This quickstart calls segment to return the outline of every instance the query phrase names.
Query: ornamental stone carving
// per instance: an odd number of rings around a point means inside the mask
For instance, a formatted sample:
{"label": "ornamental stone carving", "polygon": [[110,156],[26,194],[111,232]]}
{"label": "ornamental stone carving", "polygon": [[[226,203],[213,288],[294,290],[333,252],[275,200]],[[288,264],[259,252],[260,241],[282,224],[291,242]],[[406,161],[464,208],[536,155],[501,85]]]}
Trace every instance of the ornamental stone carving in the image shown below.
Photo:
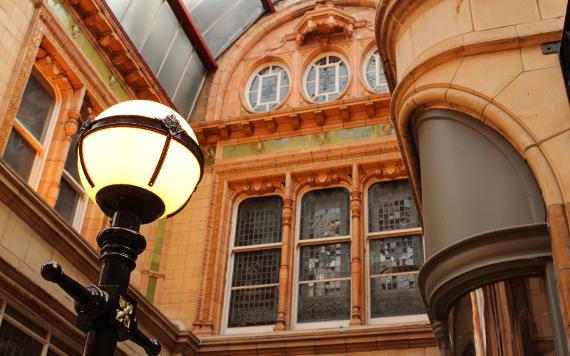
{"label": "ornamental stone carving", "polygon": [[317,1],[314,10],[307,12],[296,27],[294,33],[296,42],[301,46],[310,34],[327,35],[335,33],[343,33],[348,36],[352,36],[357,21],[353,16],[337,8],[332,4],[327,1]]}

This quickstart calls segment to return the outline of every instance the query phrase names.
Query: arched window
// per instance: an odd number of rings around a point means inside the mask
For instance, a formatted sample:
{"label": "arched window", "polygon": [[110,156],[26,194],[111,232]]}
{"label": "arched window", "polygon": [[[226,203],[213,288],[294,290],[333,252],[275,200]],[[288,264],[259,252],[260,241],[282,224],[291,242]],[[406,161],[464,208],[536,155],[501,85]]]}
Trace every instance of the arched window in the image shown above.
{"label": "arched window", "polygon": [[246,95],[251,110],[258,112],[270,111],[275,108],[283,102],[289,91],[289,76],[286,70],[282,67],[278,65],[269,65],[260,70],[250,79]]}
{"label": "arched window", "polygon": [[345,188],[332,188],[312,191],[304,195],[301,202],[299,237],[297,241],[298,263],[297,323],[305,323],[350,320],[351,292],[350,216],[349,193]]}
{"label": "arched window", "polygon": [[305,90],[308,97],[315,102],[327,102],[336,99],[345,89],[348,83],[349,74],[348,67],[344,60],[336,55],[326,55],[319,58],[311,64],[305,76]]}
{"label": "arched window", "polygon": [[381,93],[389,93],[388,86],[382,67],[381,60],[378,50],[373,50],[375,51],[370,52],[366,59],[363,74],[366,82],[370,89],[376,92]]}
{"label": "arched window", "polygon": [[270,325],[275,324],[277,317],[278,289],[281,250],[282,218],[282,198],[275,196],[248,198],[241,202],[238,207],[230,253],[228,281],[230,294],[226,312],[227,317],[226,328],[235,328]]}
{"label": "arched window", "polygon": [[369,259],[370,293],[370,314],[371,318],[424,314],[425,310],[420,296],[417,282],[418,272],[424,261],[423,242],[415,205],[407,180],[374,183],[368,190],[368,221]]}
{"label": "arched window", "polygon": [[52,89],[41,76],[40,74],[33,70],[26,85],[16,117],[13,129],[10,133],[3,157],[7,164],[19,175],[31,185],[35,187],[39,181],[40,173],[48,151],[52,132],[56,121],[54,113],[56,104],[55,94]]}

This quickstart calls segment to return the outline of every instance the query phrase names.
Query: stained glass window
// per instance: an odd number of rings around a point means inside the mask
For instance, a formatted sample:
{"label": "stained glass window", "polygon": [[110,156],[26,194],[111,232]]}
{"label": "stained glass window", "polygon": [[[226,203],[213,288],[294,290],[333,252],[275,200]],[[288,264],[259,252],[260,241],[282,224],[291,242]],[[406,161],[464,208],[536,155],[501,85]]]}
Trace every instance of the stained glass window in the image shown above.
{"label": "stained glass window", "polygon": [[350,313],[350,243],[339,243],[335,244],[312,246],[303,246],[300,250],[299,291],[298,314],[298,322],[309,322],[350,319]]}
{"label": "stained glass window", "polygon": [[369,55],[365,65],[364,75],[367,83],[371,89],[377,92],[382,93],[388,93],[389,90],[385,75],[382,68],[381,59],[378,50],[376,50]]}
{"label": "stained glass window", "polygon": [[251,80],[248,89],[247,97],[250,108],[257,112],[269,111],[275,108],[283,102],[289,91],[289,77],[287,72],[283,67],[276,65],[270,65],[263,68],[256,73]]}
{"label": "stained glass window", "polygon": [[333,188],[327,189],[311,191],[305,194],[302,199],[301,214],[301,227],[300,240],[309,239],[322,238],[340,236],[345,236],[350,234],[349,199],[349,194],[347,190],[343,188]]}
{"label": "stained glass window", "polygon": [[368,194],[369,232],[377,232],[418,227],[419,222],[415,204],[407,180],[401,180],[399,181],[385,182],[373,184],[370,188]]}
{"label": "stained glass window", "polygon": [[[299,250],[299,271],[297,322],[301,323],[346,320],[350,318],[351,293],[351,266],[350,229],[349,194],[345,188],[332,188],[312,191],[305,194],[301,201]],[[336,243],[310,244],[311,240],[319,238],[335,238],[341,238],[341,242]]]}
{"label": "stained glass window", "polygon": [[333,55],[329,55],[318,59],[310,66],[305,79],[305,90],[309,98],[315,102],[327,102],[335,99],[343,92],[347,85],[348,81],[348,66],[340,57]]}
{"label": "stained glass window", "polygon": [[370,314],[372,318],[420,314],[424,315],[425,311],[418,287],[417,278],[418,272],[424,261],[423,240],[422,236],[413,234],[401,236],[401,232],[397,236],[399,230],[419,227],[419,222],[409,186],[406,180],[375,183],[369,188],[368,197],[368,214],[370,289]]}
{"label": "stained glass window", "polygon": [[[227,328],[269,325],[274,324],[277,318],[278,287],[281,249],[266,245],[281,242],[281,225],[282,201],[280,197],[271,196],[246,199],[238,207],[235,235],[231,261],[233,260]],[[255,247],[257,244],[261,247],[240,252],[239,247]]]}
{"label": "stained glass window", "polygon": [[272,243],[281,241],[281,221],[282,201],[280,197],[271,196],[265,197],[246,199],[239,205],[234,246],[246,246]]}

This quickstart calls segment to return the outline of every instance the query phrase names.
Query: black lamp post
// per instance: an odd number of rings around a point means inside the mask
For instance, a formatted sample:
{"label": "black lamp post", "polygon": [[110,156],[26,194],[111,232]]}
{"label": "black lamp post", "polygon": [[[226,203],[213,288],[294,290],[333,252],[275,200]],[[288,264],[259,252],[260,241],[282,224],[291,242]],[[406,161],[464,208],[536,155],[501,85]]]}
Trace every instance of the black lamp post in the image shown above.
{"label": "black lamp post", "polygon": [[179,212],[188,202],[203,174],[203,157],[194,134],[186,121],[172,109],[155,102],[135,100],[118,104],[102,112],[95,120],[84,123],[81,128],[77,151],[80,178],[85,191],[112,220],[111,226],[102,230],[96,239],[101,251],[101,271],[98,285],[84,287],[65,274],[56,262],[51,261],[44,264],[41,271],[43,278],[57,284],[74,299],[77,316],[76,325],[88,334],[83,355],[100,356],[114,355],[117,342],[129,339],[143,347],[148,355],[158,355],[161,347],[157,340],[150,340],[138,329],[135,314],[137,302],[127,294],[131,271],[135,268],[136,257],[146,249],[146,240],[139,232],[140,225],[151,222],[161,217],[169,217]]}

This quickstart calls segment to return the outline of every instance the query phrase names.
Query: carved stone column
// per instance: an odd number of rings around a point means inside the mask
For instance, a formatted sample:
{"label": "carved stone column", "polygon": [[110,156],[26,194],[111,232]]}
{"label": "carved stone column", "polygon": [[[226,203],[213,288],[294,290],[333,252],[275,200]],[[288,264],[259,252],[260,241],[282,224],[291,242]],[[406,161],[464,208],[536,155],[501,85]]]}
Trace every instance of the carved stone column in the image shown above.
{"label": "carved stone column", "polygon": [[361,216],[362,203],[361,198],[359,168],[357,164],[353,164],[352,171],[352,183],[350,203],[352,220],[351,253],[352,300],[352,308],[350,325],[362,325],[361,307],[362,295],[362,251]]}
{"label": "carved stone column", "polygon": [[278,331],[282,330],[286,330],[287,318],[287,302],[291,297],[287,295],[291,272],[290,259],[292,246],[291,241],[292,241],[291,230],[292,220],[293,216],[292,207],[293,202],[292,197],[292,182],[291,173],[287,173],[285,183],[285,195],[283,200],[282,215],[282,246],[280,267],[279,274],[279,286],[278,309],[278,314],[276,324],[274,330]]}

